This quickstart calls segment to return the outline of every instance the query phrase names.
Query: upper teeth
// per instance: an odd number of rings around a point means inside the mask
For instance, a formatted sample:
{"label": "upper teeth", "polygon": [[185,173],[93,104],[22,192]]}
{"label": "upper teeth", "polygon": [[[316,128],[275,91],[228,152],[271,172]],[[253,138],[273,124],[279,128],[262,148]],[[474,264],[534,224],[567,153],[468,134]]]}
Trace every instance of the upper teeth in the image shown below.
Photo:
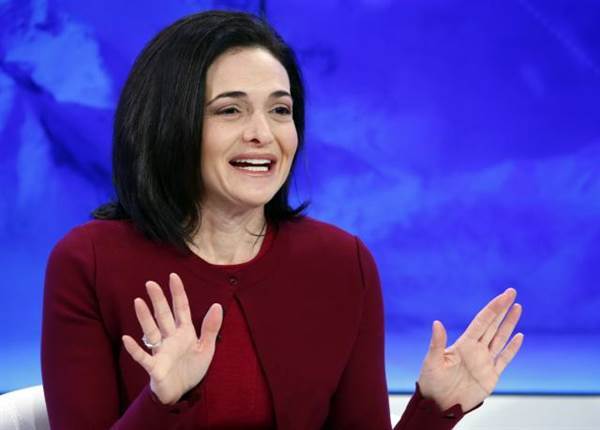
{"label": "upper teeth", "polygon": [[235,162],[241,163],[256,164],[256,165],[263,164],[270,164],[271,162],[271,160],[265,159],[236,159]]}

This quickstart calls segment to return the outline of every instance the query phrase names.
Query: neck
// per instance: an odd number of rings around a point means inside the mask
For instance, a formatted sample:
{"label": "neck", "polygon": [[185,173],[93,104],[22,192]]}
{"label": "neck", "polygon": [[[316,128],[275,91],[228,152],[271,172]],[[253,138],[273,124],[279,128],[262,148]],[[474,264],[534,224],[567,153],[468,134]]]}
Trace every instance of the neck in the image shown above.
{"label": "neck", "polygon": [[200,225],[190,246],[191,250],[204,260],[212,264],[227,265],[239,264],[249,261],[257,255],[261,247],[266,229],[266,221],[264,213],[264,206],[234,213],[208,205],[203,205]]}

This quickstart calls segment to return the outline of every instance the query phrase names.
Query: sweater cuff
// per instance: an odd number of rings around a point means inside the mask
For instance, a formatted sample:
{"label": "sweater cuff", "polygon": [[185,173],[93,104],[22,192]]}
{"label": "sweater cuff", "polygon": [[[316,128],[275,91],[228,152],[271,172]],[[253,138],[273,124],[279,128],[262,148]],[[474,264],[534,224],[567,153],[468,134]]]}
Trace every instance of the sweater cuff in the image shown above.
{"label": "sweater cuff", "polygon": [[442,410],[438,404],[432,399],[423,397],[418,381],[415,385],[415,392],[414,396],[417,408],[439,418],[448,419],[456,419],[456,423],[465,415],[460,404],[456,404],[445,410]]}
{"label": "sweater cuff", "polygon": [[[433,399],[423,397],[417,382],[415,392],[410,400],[399,424],[395,430],[406,429],[421,429],[451,430],[465,415],[459,403],[443,411]],[[483,402],[467,412],[474,410],[481,406]]]}
{"label": "sweater cuff", "polygon": [[201,396],[200,395],[200,384],[199,384],[187,392],[175,403],[171,405],[163,404],[151,389],[149,383],[145,388],[148,392],[153,402],[156,406],[155,407],[167,413],[172,414],[179,414],[184,413],[191,408],[197,403]]}
{"label": "sweater cuff", "polygon": [[119,425],[112,428],[121,429],[135,429],[142,428],[146,430],[162,430],[173,427],[183,419],[193,408],[200,398],[200,390],[199,385],[195,387],[187,393],[176,403],[172,405],[163,405],[153,392],[148,383],[125,412],[119,421]]}

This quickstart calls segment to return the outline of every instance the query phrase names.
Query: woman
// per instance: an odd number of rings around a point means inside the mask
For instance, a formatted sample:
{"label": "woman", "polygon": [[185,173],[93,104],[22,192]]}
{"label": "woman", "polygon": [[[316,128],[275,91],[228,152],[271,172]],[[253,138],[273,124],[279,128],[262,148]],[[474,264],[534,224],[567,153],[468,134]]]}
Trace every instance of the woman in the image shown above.
{"label": "woman", "polygon": [[[42,346],[42,371],[49,418],[53,429],[142,429],[251,428],[310,429],[323,428],[390,429],[389,410],[384,367],[384,335],[381,291],[374,259],[359,239],[332,226],[303,216],[302,209],[288,205],[289,176],[304,139],[304,100],[301,76],[292,51],[266,23],[244,13],[205,12],[182,19],[161,32],[140,54],[124,88],[116,114],[113,163],[117,200],[96,210],[95,220],[72,230],[57,244],[49,259],[45,289]],[[434,322],[432,339],[413,398],[396,429],[448,429],[492,392],[501,373],[517,352],[524,338],[519,334],[508,341],[521,313],[512,288],[489,302],[455,344],[446,349],[446,333],[440,322]]]}

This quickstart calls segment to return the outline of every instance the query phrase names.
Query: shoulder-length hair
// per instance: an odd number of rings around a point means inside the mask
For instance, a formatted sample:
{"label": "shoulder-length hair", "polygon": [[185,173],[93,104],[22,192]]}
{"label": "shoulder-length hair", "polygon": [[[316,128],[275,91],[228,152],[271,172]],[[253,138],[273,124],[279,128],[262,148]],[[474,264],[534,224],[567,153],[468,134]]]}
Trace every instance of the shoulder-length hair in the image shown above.
{"label": "shoulder-length hair", "polygon": [[276,223],[298,217],[307,206],[306,202],[294,209],[288,203],[288,193],[293,170],[304,140],[305,118],[304,87],[301,74],[294,52],[268,23],[255,16],[240,12],[208,11],[183,18],[161,31],[143,50],[135,62],[122,91],[115,115],[112,162],[116,200],[98,207],[91,215],[97,219],[129,219],[150,239],[172,244],[181,250],[185,250],[199,224],[201,216],[199,204],[204,188],[200,175],[202,135],[207,70],[217,57],[230,49],[240,47],[262,47],[269,51],[284,67],[290,80],[290,90],[294,105],[293,118],[298,136],[298,148],[287,180],[265,207],[267,222]]}

